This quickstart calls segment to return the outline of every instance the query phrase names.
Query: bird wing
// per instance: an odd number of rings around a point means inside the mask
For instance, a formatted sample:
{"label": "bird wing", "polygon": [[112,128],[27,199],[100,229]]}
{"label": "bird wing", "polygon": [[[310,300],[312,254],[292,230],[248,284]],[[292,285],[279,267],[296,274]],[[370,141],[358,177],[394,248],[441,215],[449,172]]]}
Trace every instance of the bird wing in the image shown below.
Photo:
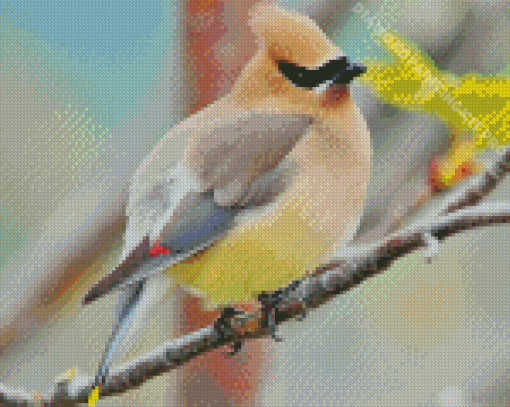
{"label": "bird wing", "polygon": [[[237,215],[260,206],[278,194],[278,186],[288,170],[276,167],[261,174],[244,193],[239,205],[231,206],[218,205],[214,189],[203,190],[198,181],[185,167],[183,163],[173,163],[161,168],[154,174],[154,165],[150,179],[151,188],[147,188],[147,175],[144,170],[145,165],[136,173],[130,188],[129,204],[127,209],[128,223],[124,238],[124,246],[120,262],[112,271],[90,289],[83,299],[84,304],[90,303],[106,294],[116,287],[129,285],[189,258],[211,245],[230,229]],[[219,127],[218,132],[238,132],[247,129],[249,138],[262,134],[267,138],[267,122],[271,123],[271,129],[278,131],[277,137],[284,133],[286,138],[297,141],[306,131],[310,123],[307,117],[276,114],[269,114],[266,121],[254,114],[246,115]],[[233,149],[231,145],[224,148]],[[286,155],[282,154],[280,162]],[[236,139],[242,138],[237,134]]]}

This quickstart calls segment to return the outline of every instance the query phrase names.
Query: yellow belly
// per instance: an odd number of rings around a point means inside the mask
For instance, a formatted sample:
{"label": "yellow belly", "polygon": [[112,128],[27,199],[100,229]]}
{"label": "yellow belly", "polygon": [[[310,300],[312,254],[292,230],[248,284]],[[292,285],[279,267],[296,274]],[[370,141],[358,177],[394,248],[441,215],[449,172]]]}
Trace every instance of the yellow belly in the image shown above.
{"label": "yellow belly", "polygon": [[210,305],[252,302],[262,291],[272,291],[302,277],[325,261],[342,240],[347,239],[356,229],[370,172],[370,144],[368,130],[355,106],[348,100],[342,104],[343,114],[333,112],[316,123],[286,158],[295,164],[296,173],[288,182],[286,189],[277,199],[274,207],[266,217],[262,216],[254,221],[244,222],[234,227],[218,242],[198,256],[172,267],[168,270],[179,282],[201,294]]}
{"label": "yellow belly", "polygon": [[273,291],[305,275],[306,271],[313,271],[334,247],[335,239],[331,234],[317,227],[316,220],[302,200],[296,200],[279,212],[278,216],[273,216],[235,227],[213,246],[192,259],[168,268],[167,272],[171,273],[179,283],[199,293],[210,305],[233,304],[253,301],[262,291]]}

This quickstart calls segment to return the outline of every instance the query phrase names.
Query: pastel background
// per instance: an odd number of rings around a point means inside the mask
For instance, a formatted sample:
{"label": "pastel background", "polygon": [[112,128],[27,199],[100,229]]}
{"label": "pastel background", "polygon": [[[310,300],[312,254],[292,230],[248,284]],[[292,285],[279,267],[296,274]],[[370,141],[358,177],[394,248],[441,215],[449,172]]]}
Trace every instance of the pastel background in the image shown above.
{"label": "pastel background", "polygon": [[[250,54],[248,33],[242,25],[251,2],[124,0],[116,2],[78,0],[0,1],[0,330],[0,383],[30,391],[48,391],[57,376],[73,367],[83,374],[94,374],[110,332],[116,298],[110,297],[84,309],[78,304],[86,284],[116,262],[123,225],[117,220],[121,205],[118,198],[137,165],[171,126],[228,90],[240,68],[242,56]],[[463,233],[441,244],[439,255],[429,266],[420,251],[404,258],[385,272],[330,302],[301,322],[291,322],[281,327],[282,345],[262,340],[254,349],[270,349],[259,373],[257,397],[250,403],[265,406],[503,406],[508,404],[509,244],[509,227],[500,226]],[[444,69],[459,75],[471,71],[489,75],[507,70],[510,62],[510,13],[508,3],[492,1],[402,1],[362,3],[391,27],[416,42]],[[425,172],[431,157],[447,152],[450,130],[434,116],[416,112],[405,112],[381,103],[371,90],[354,84],[352,94],[370,124],[375,152],[372,182],[363,229],[366,239],[379,237],[397,215],[428,194]],[[352,59],[384,56],[351,9],[355,2],[323,1],[280,1],[283,6],[311,15]],[[154,348],[176,334],[182,294],[174,292],[170,277],[161,276],[150,282],[137,337],[130,343],[126,359]],[[97,406],[182,405],[178,375],[172,371],[127,394],[98,402]],[[65,263],[79,247],[88,247],[81,267],[48,277],[45,264]],[[186,405],[223,405],[212,388]],[[85,241],[93,234],[102,233],[105,247],[87,246]],[[509,199],[510,185],[508,179],[492,198]],[[176,140],[176,158],[186,140]]]}

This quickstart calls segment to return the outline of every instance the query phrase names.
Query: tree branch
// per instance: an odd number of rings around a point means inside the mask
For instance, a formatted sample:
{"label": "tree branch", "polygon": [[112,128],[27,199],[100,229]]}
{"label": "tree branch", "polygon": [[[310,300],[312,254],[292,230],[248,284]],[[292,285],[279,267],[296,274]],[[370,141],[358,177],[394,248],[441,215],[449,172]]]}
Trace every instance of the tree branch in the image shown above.
{"label": "tree branch", "polygon": [[506,173],[510,171],[510,148],[506,148],[501,154],[496,162],[491,165],[489,169],[465,180],[459,191],[455,191],[445,202],[445,209],[439,215],[444,215],[448,213],[452,213],[467,206],[474,206],[490,193],[504,177]]}
{"label": "tree branch", "polygon": [[[171,341],[140,357],[113,370],[101,388],[100,397],[119,394],[142,384],[149,379],[181,366],[194,358],[211,350],[251,338],[257,338],[269,335],[268,314],[273,315],[277,325],[319,306],[335,296],[348,290],[370,276],[383,271],[399,258],[422,247],[434,248],[438,242],[456,233],[476,227],[510,223],[510,203],[479,203],[481,199],[487,196],[504,177],[510,168],[510,148],[507,148],[495,164],[487,171],[463,182],[461,189],[444,196],[444,203],[433,219],[418,222],[377,242],[367,245],[354,245],[337,254],[333,260],[315,270],[313,275],[275,292],[261,295],[259,299],[262,305],[260,311],[248,313],[226,308],[220,318],[212,325]],[[94,385],[94,376],[72,377],[68,375],[59,380],[52,394],[43,399],[18,390],[9,390],[0,384],[0,403],[6,406],[14,405],[19,406],[64,406],[87,402],[88,396]]]}

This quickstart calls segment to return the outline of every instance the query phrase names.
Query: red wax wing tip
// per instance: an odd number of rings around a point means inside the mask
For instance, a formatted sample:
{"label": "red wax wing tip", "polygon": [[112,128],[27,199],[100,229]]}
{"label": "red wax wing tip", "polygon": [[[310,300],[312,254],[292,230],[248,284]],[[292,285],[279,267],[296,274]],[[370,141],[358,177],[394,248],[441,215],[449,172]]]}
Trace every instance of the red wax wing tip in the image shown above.
{"label": "red wax wing tip", "polygon": [[161,246],[159,240],[158,240],[149,252],[149,256],[152,257],[157,257],[162,254],[167,254],[171,253],[171,251],[163,246]]}

